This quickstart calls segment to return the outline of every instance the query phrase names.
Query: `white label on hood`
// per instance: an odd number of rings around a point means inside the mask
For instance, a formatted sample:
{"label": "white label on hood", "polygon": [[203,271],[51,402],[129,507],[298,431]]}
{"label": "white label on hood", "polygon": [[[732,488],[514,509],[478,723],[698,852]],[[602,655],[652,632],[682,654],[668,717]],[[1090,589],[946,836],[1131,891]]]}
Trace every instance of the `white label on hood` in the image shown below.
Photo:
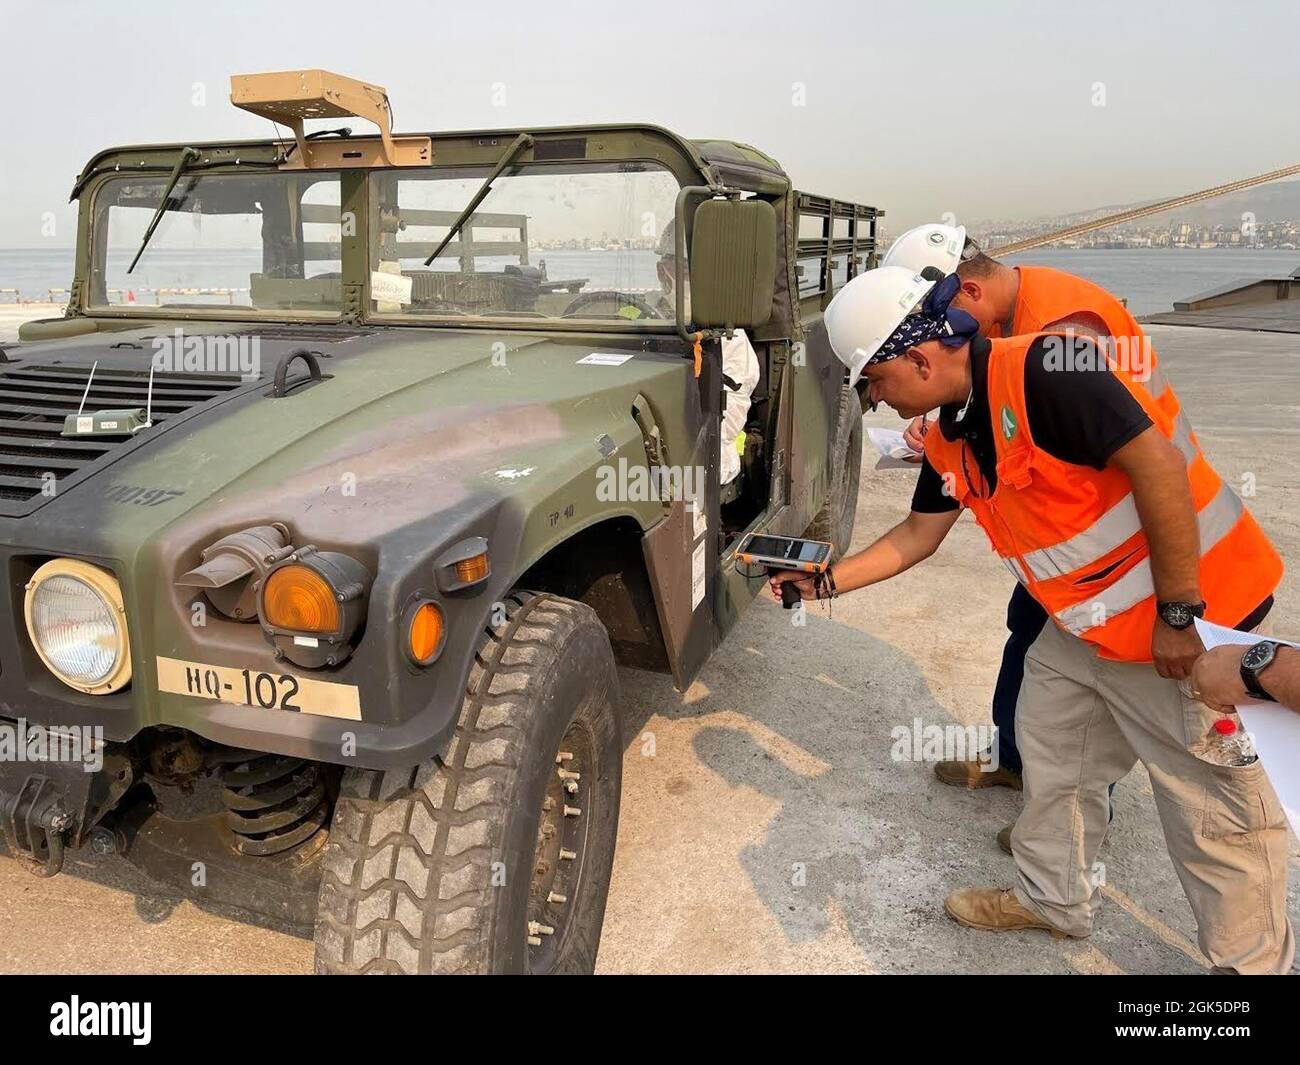
{"label": "white label on hood", "polygon": [[576,364],[580,364],[611,366],[618,366],[635,357],[632,353],[592,353],[578,360]]}

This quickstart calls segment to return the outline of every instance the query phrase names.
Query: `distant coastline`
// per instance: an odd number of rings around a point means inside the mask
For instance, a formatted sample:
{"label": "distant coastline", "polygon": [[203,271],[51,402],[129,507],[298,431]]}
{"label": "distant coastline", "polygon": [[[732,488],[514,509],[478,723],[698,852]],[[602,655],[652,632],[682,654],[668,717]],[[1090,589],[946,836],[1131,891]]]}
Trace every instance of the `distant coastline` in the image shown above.
{"label": "distant coastline", "polygon": [[[1200,248],[1182,247],[1145,248],[1047,247],[1008,257],[1009,264],[1044,264],[1086,277],[1126,301],[1136,315],[1170,310],[1175,300],[1180,300],[1218,286],[1247,278],[1287,276],[1300,267],[1300,250],[1229,247]],[[20,302],[67,303],[75,251],[71,248],[0,249],[0,305]],[[623,256],[551,249],[530,253],[533,260],[547,258],[552,276],[571,266],[596,287],[634,284],[641,287],[654,284],[654,253],[640,250],[624,271],[613,268]],[[230,251],[229,279],[222,282],[233,286],[246,285],[249,266],[246,252]],[[142,277],[139,302],[154,302],[143,295],[152,282]],[[154,283],[178,284],[175,276]]]}

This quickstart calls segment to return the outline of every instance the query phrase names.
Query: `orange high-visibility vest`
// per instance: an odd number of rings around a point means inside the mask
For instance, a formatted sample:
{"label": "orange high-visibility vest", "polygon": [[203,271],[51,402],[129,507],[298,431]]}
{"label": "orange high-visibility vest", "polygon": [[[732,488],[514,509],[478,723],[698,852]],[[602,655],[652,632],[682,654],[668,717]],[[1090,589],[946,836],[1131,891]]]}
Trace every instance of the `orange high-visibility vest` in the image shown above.
{"label": "orange high-visibility vest", "polygon": [[[1013,312],[1012,335],[1034,334],[1049,328],[1057,332],[1056,323],[1068,322],[1087,312],[1101,319],[1107,339],[1092,337],[1090,331],[1080,325],[1067,326],[1067,330],[1101,341],[1108,354],[1110,362],[1122,376],[1134,376],[1140,382],[1156,376],[1158,361],[1150,339],[1124,305],[1106,290],[1081,277],[1047,267],[1023,266],[1016,268],[1019,278],[1017,297]],[[1179,413],[1176,404],[1170,415],[1176,417]],[[1189,434],[1191,429],[1184,416],[1184,426]]]}
{"label": "orange high-visibility vest", "polygon": [[[1095,469],[1063,462],[1036,446],[1028,414],[1024,383],[1026,354],[1039,334],[991,340],[986,388],[996,451],[997,485],[992,495],[965,440],[948,441],[939,430],[926,434],[926,457],[961,505],[971,510],[1004,563],[1062,629],[1098,646],[1102,658],[1149,663],[1156,604],[1147,543],[1127,476],[1117,468]],[[1173,392],[1157,370],[1143,385],[1131,375],[1103,369],[1095,372],[1115,372],[1157,427],[1183,453],[1198,521],[1201,553],[1200,585],[1208,620],[1231,627],[1242,621],[1275,591],[1283,570],[1281,559],[1249,512],[1206,460]]]}
{"label": "orange high-visibility vest", "polygon": [[1047,267],[1023,266],[1016,268],[1019,276],[1019,287],[1013,314],[1012,335],[1018,335],[1038,332],[1079,312],[1091,312],[1103,320],[1111,337],[1138,337],[1144,335],[1140,326],[1120,301],[1104,289],[1083,278]]}

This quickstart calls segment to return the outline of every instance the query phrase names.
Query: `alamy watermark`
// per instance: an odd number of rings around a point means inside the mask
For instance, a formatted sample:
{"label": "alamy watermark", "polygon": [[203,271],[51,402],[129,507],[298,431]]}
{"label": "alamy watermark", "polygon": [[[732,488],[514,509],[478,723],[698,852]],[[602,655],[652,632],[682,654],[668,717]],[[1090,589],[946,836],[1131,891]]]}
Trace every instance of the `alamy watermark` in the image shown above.
{"label": "alamy watermark", "polygon": [[890,734],[892,741],[890,758],[896,762],[970,761],[978,764],[981,772],[993,772],[999,768],[999,748],[996,725],[925,724],[921,718],[914,718],[911,725],[899,725],[892,728]]}
{"label": "alamy watermark", "polygon": [[51,1036],[65,1036],[84,1037],[91,1036],[130,1037],[133,1045],[142,1046],[151,1043],[151,1002],[122,1001],[116,1002],[83,1001],[74,994],[68,1001],[57,1001],[51,1004],[49,1029]]}
{"label": "alamy watermark", "polygon": [[606,463],[597,468],[596,498],[601,502],[644,502],[648,501],[687,502],[705,498],[707,482],[707,469],[699,466],[643,465],[629,463],[625,457],[620,457],[616,466]]}
{"label": "alamy watermark", "polygon": [[[1150,379],[1154,370],[1155,357],[1150,338],[1145,335],[1111,337],[1107,335],[1096,336],[1067,329],[1060,334],[1049,334],[1043,338],[1043,365],[1046,370],[1056,372],[1121,370],[1139,383],[1144,383]],[[1079,343],[1082,339],[1091,343]]]}
{"label": "alamy watermark", "polygon": [[152,368],[158,372],[187,373],[239,373],[244,380],[253,380],[260,376],[261,367],[260,338],[256,336],[219,334],[187,335],[178,326],[171,335],[160,335],[153,338]]}
{"label": "alamy watermark", "polygon": [[46,726],[20,718],[15,722],[0,722],[0,762],[59,763],[81,763],[86,772],[98,772],[103,767],[104,731],[102,726]]}

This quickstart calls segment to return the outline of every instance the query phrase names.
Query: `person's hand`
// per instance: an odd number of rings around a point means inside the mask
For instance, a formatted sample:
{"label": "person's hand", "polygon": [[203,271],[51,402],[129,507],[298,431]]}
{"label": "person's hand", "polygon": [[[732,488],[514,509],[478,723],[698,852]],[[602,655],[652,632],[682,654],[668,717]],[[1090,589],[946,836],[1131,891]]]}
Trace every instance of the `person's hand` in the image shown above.
{"label": "person's hand", "polygon": [[786,582],[793,582],[800,593],[802,599],[809,600],[816,600],[816,590],[813,575],[802,571],[791,570],[773,572],[769,574],[769,584],[773,595],[778,603],[782,602],[782,596],[781,585]]}
{"label": "person's hand", "polygon": [[913,419],[903,433],[904,442],[911,448],[914,454],[905,457],[905,461],[918,463],[922,461],[925,447],[924,437],[927,430],[927,418],[923,416]]}
{"label": "person's hand", "polygon": [[1194,663],[1191,674],[1192,694],[1211,709],[1221,713],[1231,713],[1238,704],[1253,698],[1247,693],[1240,671],[1242,656],[1247,647],[1229,644],[1217,647],[1201,654]]}
{"label": "person's hand", "polygon": [[1196,660],[1205,650],[1193,625],[1181,630],[1173,628],[1157,617],[1153,631],[1152,644],[1152,656],[1157,673],[1163,678],[1180,680],[1188,678]]}

